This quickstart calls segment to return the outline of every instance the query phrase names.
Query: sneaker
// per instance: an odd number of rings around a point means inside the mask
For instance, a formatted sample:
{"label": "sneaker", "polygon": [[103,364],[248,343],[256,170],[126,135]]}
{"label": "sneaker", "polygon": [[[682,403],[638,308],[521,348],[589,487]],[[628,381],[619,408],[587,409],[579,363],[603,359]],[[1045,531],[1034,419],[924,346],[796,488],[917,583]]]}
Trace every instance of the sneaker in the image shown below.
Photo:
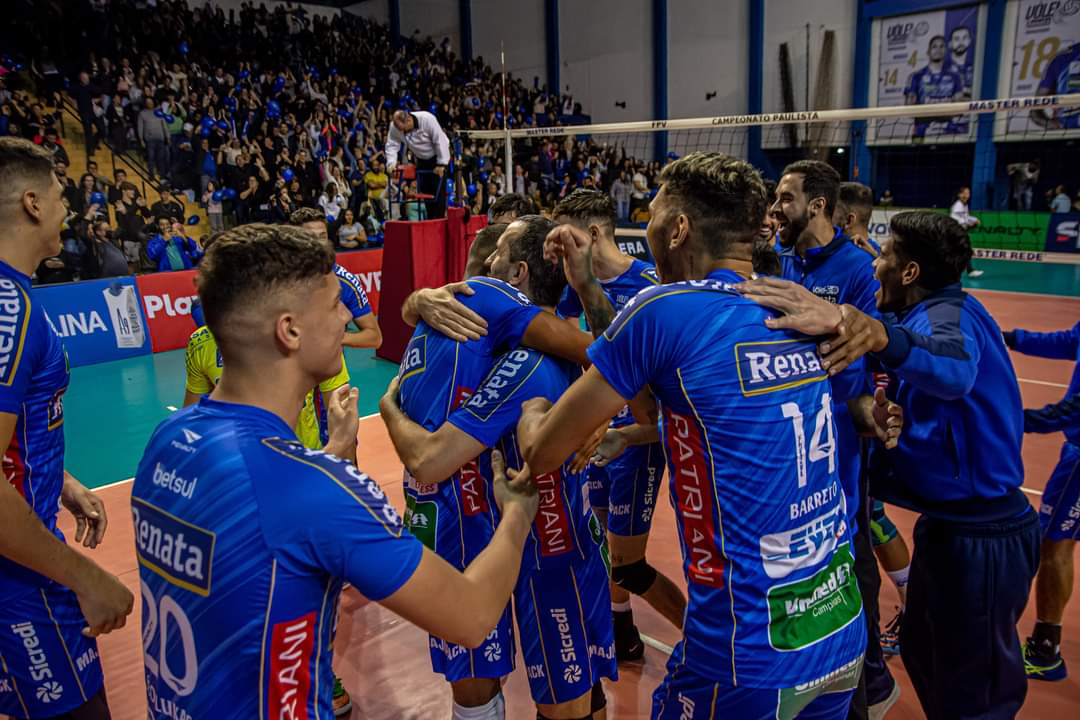
{"label": "sneaker", "polygon": [[868,706],[868,716],[869,720],[883,720],[887,713],[900,697],[901,693],[901,689],[898,683],[894,682],[893,688],[887,698],[877,703],[872,704]]}
{"label": "sneaker", "polygon": [[1026,675],[1028,679],[1048,681],[1059,681],[1067,678],[1067,669],[1063,659],[1060,654],[1049,655],[1041,651],[1036,645],[1033,638],[1029,637],[1023,647],[1023,655]]}
{"label": "sneaker", "polygon": [[972,278],[977,278],[983,275],[985,271],[976,269],[969,272],[968,276]]}
{"label": "sneaker", "polygon": [[899,634],[903,616],[903,610],[899,607],[895,616],[880,633],[880,642],[883,654],[887,656],[895,656],[900,654],[900,647]]}
{"label": "sneaker", "polygon": [[348,715],[351,711],[352,707],[351,699],[349,694],[344,688],[340,679],[335,674],[335,681],[333,695],[333,712],[335,717],[340,717]]}
{"label": "sneaker", "polygon": [[616,659],[618,663],[635,662],[643,659],[645,647],[638,630],[633,623],[631,614],[627,612],[625,616],[628,621],[622,621],[621,613],[615,613],[616,618],[614,635]]}

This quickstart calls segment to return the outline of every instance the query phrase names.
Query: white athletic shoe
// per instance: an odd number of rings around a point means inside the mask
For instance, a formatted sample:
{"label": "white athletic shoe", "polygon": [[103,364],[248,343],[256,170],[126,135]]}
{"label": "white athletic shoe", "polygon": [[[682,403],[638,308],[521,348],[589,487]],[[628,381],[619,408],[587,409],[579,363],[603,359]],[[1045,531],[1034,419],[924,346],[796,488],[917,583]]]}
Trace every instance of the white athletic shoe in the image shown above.
{"label": "white athletic shoe", "polygon": [[886,699],[868,707],[868,716],[869,720],[883,720],[890,709],[898,700],[901,694],[901,690],[899,684],[894,681],[894,687]]}
{"label": "white athletic shoe", "polygon": [[985,271],[976,269],[968,273],[969,277],[974,278],[981,277]]}

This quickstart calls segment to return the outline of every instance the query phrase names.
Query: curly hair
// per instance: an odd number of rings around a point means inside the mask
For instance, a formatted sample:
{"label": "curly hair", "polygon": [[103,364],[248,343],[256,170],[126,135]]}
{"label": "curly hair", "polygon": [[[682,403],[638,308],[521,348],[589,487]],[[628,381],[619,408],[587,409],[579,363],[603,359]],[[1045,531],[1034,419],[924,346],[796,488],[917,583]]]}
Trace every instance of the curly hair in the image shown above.
{"label": "curly hair", "polygon": [[971,261],[973,251],[967,230],[951,217],[927,210],[917,210],[898,213],[890,220],[890,231],[894,240],[893,248],[902,262],[916,262],[919,268],[918,286],[931,291],[937,290],[960,281],[962,273]]}
{"label": "curly hair", "polygon": [[298,227],[306,223],[313,222],[326,222],[326,215],[321,210],[305,207],[296,210],[290,214],[289,219],[290,225]]}
{"label": "curly hair", "polygon": [[703,244],[716,256],[724,256],[733,243],[753,243],[767,209],[766,189],[759,171],[747,162],[716,152],[693,152],[664,166],[659,178],[665,193],[679,209],[690,218],[693,231]]}

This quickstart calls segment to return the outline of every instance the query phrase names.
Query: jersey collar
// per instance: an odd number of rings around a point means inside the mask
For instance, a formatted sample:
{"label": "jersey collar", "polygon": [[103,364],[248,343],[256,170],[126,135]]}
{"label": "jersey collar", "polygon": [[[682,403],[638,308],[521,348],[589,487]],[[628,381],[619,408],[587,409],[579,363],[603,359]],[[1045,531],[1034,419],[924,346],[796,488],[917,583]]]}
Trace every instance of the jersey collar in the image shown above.
{"label": "jersey collar", "polygon": [[720,268],[709,273],[706,277],[707,279],[732,284],[737,284],[745,281],[745,279],[733,270],[724,268]]}
{"label": "jersey collar", "polygon": [[31,288],[32,284],[31,278],[0,259],[0,275],[4,275],[18,283],[25,289],[28,290]]}
{"label": "jersey collar", "polygon": [[266,425],[273,428],[273,432],[283,438],[291,439],[295,437],[295,431],[291,428],[278,416],[264,409],[249,405],[217,401],[205,396],[199,400],[199,408],[215,415],[235,417],[240,416]]}

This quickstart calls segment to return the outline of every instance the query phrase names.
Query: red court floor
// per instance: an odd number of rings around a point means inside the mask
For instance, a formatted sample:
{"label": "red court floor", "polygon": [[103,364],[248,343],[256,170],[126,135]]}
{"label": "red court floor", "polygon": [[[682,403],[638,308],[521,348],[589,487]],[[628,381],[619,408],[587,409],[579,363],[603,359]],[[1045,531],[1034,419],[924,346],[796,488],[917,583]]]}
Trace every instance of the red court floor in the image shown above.
{"label": "red court floor", "polygon": [[[370,720],[449,718],[448,688],[430,669],[425,635],[351,590],[343,595],[334,666],[353,696],[352,718]],[[630,720],[649,717],[651,693],[663,676],[667,654],[662,648],[676,643],[677,632],[642,602],[634,601],[640,630],[654,640],[641,667],[622,668],[619,682],[606,684],[609,719]],[[110,703],[116,720],[141,720],[146,717],[138,609],[124,629],[104,637],[101,646]],[[1028,699],[1020,717],[1042,720],[1080,719],[1080,597],[1074,597],[1066,618],[1062,652],[1075,673],[1062,683],[1030,683]],[[1004,328],[1021,327],[1042,331],[1065,328],[1080,320],[1080,299],[988,292],[976,292]],[[93,555],[138,594],[138,580],[129,510],[130,483],[101,489],[111,520],[107,541]],[[361,466],[402,507],[401,468],[378,416],[361,421]],[[1026,407],[1040,406],[1061,399],[1072,370],[1072,363],[1029,358],[1013,354]],[[1057,458],[1063,435],[1027,436],[1024,447],[1027,489],[1034,505],[1039,505],[1039,494]],[[670,504],[660,502],[648,553],[654,565],[681,583],[679,548]],[[507,683],[507,718],[535,718],[520,661],[518,670]],[[904,693],[888,717],[895,720],[924,717],[898,657],[890,665]],[[913,514],[894,508],[890,515],[910,542]],[[881,602],[883,617],[893,616],[896,594],[885,578]],[[1019,629],[1022,635],[1029,633],[1034,617],[1033,597]],[[65,532],[72,533],[70,516],[61,512]],[[381,392],[382,388],[362,388],[365,393]]]}

